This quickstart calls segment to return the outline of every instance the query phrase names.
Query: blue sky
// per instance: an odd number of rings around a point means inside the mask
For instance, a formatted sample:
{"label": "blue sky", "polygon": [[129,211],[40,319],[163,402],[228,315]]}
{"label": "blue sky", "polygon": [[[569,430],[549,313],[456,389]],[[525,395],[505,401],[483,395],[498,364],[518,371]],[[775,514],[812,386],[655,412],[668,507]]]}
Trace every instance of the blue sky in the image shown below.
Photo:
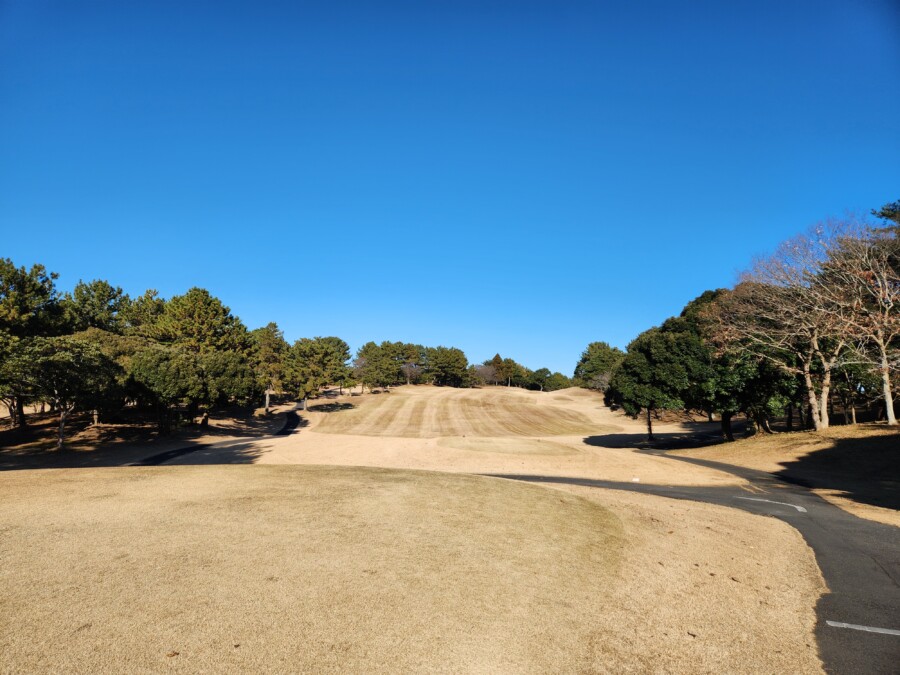
{"label": "blue sky", "polygon": [[63,290],[82,279],[105,278],[135,295],[150,287],[167,297],[198,284],[218,295],[251,329],[274,319],[289,337],[338,334],[356,348],[372,338],[458,346],[475,362],[499,352],[534,368],[545,366],[570,374],[585,344],[602,339],[623,347],[638,333],[673,314],[704,289],[730,285],[751,259],[821,219],[900,199],[900,8],[893,0],[705,2],[120,2],[0,0],[0,256],[57,270]]}

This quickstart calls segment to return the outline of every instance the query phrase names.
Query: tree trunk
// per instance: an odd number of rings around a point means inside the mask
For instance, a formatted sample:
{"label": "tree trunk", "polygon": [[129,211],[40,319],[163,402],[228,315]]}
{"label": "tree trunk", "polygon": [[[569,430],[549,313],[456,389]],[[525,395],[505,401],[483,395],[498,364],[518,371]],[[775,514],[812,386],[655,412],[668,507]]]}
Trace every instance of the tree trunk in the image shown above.
{"label": "tree trunk", "polygon": [[647,422],[648,436],[648,440],[651,441],[655,440],[653,435],[651,409],[647,407]]}
{"label": "tree trunk", "polygon": [[157,408],[158,422],[158,430],[161,435],[165,435],[169,433],[171,429],[170,427],[169,412],[168,406],[160,404]]}
{"label": "tree trunk", "polygon": [[68,408],[61,405],[59,406],[60,412],[58,434],[56,450],[62,450],[64,442],[65,423],[68,413]]}
{"label": "tree trunk", "polygon": [[710,409],[710,411],[707,411],[708,422],[711,423],[715,422],[713,413]]}
{"label": "tree trunk", "polygon": [[[820,407],[820,402],[817,398],[815,390],[812,382],[812,378],[809,363],[803,363],[803,369],[804,383],[806,387],[809,404],[809,412],[813,426],[817,431],[823,428],[821,414],[824,411]],[[825,413],[827,417],[827,409]]]}
{"label": "tree trunk", "polygon": [[759,412],[754,412],[751,416],[758,433],[772,434],[773,433],[766,414]]}
{"label": "tree trunk", "polygon": [[24,402],[22,396],[16,396],[16,427],[23,428],[27,426],[27,421],[24,410]]}
{"label": "tree trunk", "polygon": [[270,403],[270,394],[271,390],[268,386],[265,391],[265,405],[264,407],[265,415],[269,415]]}
{"label": "tree trunk", "polygon": [[789,403],[786,409],[786,427],[787,431],[792,431],[793,427],[793,404]]}
{"label": "tree trunk", "polygon": [[829,410],[830,394],[830,385],[827,383],[830,378],[830,374],[826,374],[823,383],[822,391],[819,397],[819,418],[820,424],[817,430],[823,430],[829,428],[830,424]]}
{"label": "tree trunk", "polygon": [[855,403],[851,403],[851,414],[852,424],[855,425],[857,424]]}
{"label": "tree trunk", "polygon": [[881,370],[883,394],[885,405],[887,425],[896,425],[897,421],[895,417],[892,390],[890,380],[890,370],[886,350],[883,345],[879,344],[881,352]]}
{"label": "tree trunk", "polygon": [[723,439],[728,442],[732,442],[735,440],[733,434],[731,422],[732,418],[732,413],[723,411],[720,418],[721,427]]}

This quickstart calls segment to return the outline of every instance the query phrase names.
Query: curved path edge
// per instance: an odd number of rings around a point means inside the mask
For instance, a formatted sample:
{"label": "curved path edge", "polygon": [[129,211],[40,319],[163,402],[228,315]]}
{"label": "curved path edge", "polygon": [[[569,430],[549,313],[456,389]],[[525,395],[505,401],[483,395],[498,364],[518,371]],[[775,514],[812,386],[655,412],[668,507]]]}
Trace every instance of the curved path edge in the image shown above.
{"label": "curved path edge", "polygon": [[669,456],[670,459],[705,465],[740,476],[750,482],[747,488],[669,486],[553,476],[504,474],[485,474],[493,477],[547,484],[565,484],[633,492],[720,505],[780,519],[798,530],[813,551],[829,591],[822,595],[816,606],[817,623],[815,633],[821,658],[828,673],[855,675],[860,673],[897,674],[900,661],[900,552],[900,528],[859,518],[829,503],[802,485],[784,482],[771,474],[717,462]]}
{"label": "curved path edge", "polygon": [[[245,443],[247,438],[209,443],[199,443],[155,454],[132,464],[132,466],[157,466],[174,459],[200,450],[227,446],[234,443]],[[281,436],[288,435],[293,432],[299,424],[300,418],[294,409],[285,413],[285,422],[281,429],[270,436]],[[251,440],[259,440],[259,437],[255,437]]]}

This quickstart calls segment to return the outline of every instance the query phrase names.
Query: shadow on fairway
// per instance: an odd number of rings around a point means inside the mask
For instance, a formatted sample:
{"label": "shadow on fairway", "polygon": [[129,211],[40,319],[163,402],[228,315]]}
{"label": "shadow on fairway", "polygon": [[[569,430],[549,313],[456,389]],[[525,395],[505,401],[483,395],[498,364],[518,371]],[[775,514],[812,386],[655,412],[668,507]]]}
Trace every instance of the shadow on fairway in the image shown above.
{"label": "shadow on fairway", "polygon": [[[239,464],[254,464],[264,452],[259,447],[259,443],[243,441],[231,444],[218,444],[214,446],[202,446],[191,448],[176,463],[180,465]],[[163,461],[153,463],[148,465],[162,464],[169,459],[163,459]]]}
{"label": "shadow on fairway", "polygon": [[840,491],[847,498],[857,502],[896,510],[900,510],[900,432],[891,435],[857,438],[833,438],[831,447],[815,450],[793,461],[783,463],[784,469],[774,474],[782,480],[807,487]]}
{"label": "shadow on fairway", "polygon": [[324,403],[307,406],[310,412],[330,413],[353,409],[357,407],[355,404],[342,402],[344,403]]}
{"label": "shadow on fairway", "polygon": [[684,425],[688,428],[684,432],[666,433],[654,433],[654,441],[649,441],[646,433],[618,433],[590,436],[583,439],[585,444],[597,447],[616,448],[632,448],[650,452],[657,451],[698,447],[721,443],[721,432],[719,423],[713,423],[703,422]]}
{"label": "shadow on fairway", "polygon": [[119,430],[114,442],[102,443],[91,449],[75,449],[68,447],[58,451],[51,447],[7,448],[0,445],[0,471],[39,469],[95,468],[137,465],[156,466],[177,458],[200,452],[203,456],[215,451],[217,461],[203,463],[250,463],[260,455],[250,447],[257,441],[267,437],[289,435],[295,431],[309,426],[309,421],[293,411],[287,411],[283,428],[275,433],[261,421],[240,429],[242,437],[231,441],[209,441],[201,443],[191,438],[204,435],[208,438],[223,435],[228,432],[214,426],[203,430],[198,425],[182,432],[183,445],[167,450],[153,451],[156,444],[166,444],[171,438],[154,432],[143,432],[134,436],[135,445],[130,447],[127,442],[133,438]]}

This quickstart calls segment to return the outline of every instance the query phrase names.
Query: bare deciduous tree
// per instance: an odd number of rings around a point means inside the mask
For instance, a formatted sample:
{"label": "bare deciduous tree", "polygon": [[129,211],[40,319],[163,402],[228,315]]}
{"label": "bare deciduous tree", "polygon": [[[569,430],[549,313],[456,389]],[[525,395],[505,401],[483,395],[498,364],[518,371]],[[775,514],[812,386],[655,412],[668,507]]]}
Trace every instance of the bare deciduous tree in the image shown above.
{"label": "bare deciduous tree", "polygon": [[814,227],[808,234],[796,237],[782,244],[773,255],[758,260],[733,291],[721,304],[719,312],[721,336],[727,343],[769,360],[785,371],[801,375],[806,386],[814,427],[821,431],[829,426],[828,403],[834,369],[845,350],[851,330],[850,308],[844,303],[835,301],[833,289],[829,289],[822,270],[843,230],[832,223]]}
{"label": "bare deciduous tree", "polygon": [[900,276],[896,268],[900,253],[900,243],[893,233],[870,229],[862,223],[851,223],[842,232],[842,236],[836,239],[822,270],[823,290],[829,293],[831,305],[841,306],[841,315],[847,322],[849,343],[854,344],[854,351],[867,363],[875,367],[880,375],[888,425],[897,425],[894,409],[892,389],[890,376],[895,356],[891,346],[900,335]]}

